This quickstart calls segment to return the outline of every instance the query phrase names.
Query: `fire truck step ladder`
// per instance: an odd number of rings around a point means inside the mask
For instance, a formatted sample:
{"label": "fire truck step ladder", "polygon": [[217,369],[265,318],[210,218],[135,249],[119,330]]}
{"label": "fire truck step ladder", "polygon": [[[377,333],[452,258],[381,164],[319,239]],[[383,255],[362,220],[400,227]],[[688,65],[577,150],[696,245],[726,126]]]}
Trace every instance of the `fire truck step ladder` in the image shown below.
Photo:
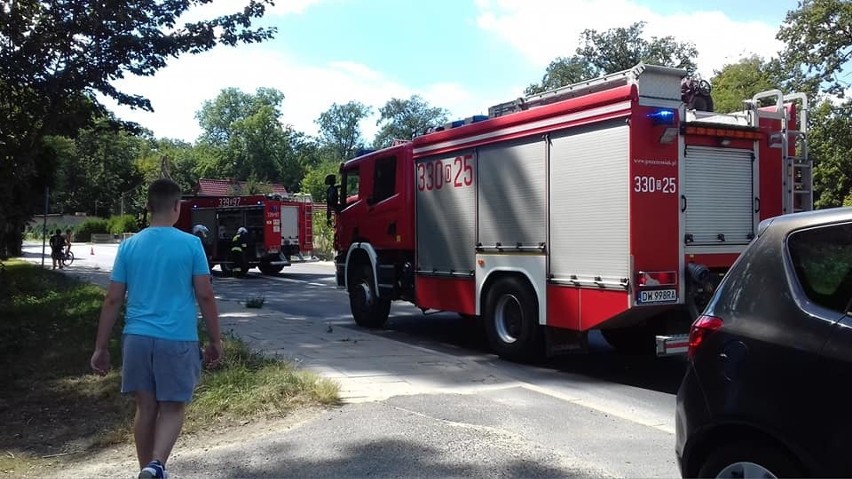
{"label": "fire truck step ladder", "polygon": [[[783,179],[783,214],[813,210],[813,181],[812,162],[809,157],[807,136],[808,120],[808,100],[806,95],[802,93],[795,93],[784,95],[777,89],[755,95],[752,100],[755,110],[759,105],[758,100],[772,97],[776,98],[776,112],[759,111],[759,116],[780,119],[782,130],[772,135],[773,145],[781,148],[784,172]],[[796,105],[795,129],[791,128],[789,110],[792,105]]]}
{"label": "fire truck step ladder", "polygon": [[687,352],[689,344],[689,334],[683,334],[681,335],[674,335],[666,336],[664,335],[656,336],[656,355],[659,357],[681,355]]}

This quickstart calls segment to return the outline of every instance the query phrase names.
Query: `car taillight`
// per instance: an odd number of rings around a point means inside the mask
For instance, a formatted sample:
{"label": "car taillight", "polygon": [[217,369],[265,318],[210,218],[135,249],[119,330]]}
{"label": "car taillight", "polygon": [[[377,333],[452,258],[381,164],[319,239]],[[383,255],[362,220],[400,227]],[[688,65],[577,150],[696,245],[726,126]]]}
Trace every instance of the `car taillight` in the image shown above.
{"label": "car taillight", "polygon": [[688,348],[687,354],[688,358],[692,359],[696,353],[697,349],[703,342],[707,336],[718,330],[722,327],[723,323],[722,319],[712,316],[702,315],[694,322],[690,330]]}

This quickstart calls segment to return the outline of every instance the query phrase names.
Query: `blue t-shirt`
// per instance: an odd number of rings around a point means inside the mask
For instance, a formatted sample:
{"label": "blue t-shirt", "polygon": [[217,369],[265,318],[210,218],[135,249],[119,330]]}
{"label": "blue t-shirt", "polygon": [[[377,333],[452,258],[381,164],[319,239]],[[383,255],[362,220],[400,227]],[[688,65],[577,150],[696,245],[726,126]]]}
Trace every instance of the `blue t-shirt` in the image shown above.
{"label": "blue t-shirt", "polygon": [[193,276],[209,275],[207,260],[199,238],[172,227],[149,227],[120,243],[111,276],[112,281],[125,283],[127,288],[127,303],[124,333],[147,336],[178,341],[197,341],[197,306],[193,284]]}

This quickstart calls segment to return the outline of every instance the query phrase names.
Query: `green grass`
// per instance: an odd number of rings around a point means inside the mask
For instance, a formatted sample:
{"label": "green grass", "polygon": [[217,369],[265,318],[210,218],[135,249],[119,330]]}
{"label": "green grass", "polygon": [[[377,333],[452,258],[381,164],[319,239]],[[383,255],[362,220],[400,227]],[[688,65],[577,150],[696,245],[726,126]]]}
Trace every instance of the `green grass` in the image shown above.
{"label": "green grass", "polygon": [[[4,425],[0,439],[0,474],[15,474],[98,447],[131,441],[133,402],[119,393],[120,339],[121,319],[116,326],[110,346],[113,371],[105,377],[90,374],[88,365],[95,339],[98,317],[104,294],[103,289],[21,261],[10,261],[0,268],[0,379],[0,424]],[[280,417],[307,406],[337,404],[338,384],[309,373],[295,370],[290,364],[250,352],[244,343],[231,335],[225,338],[225,362],[214,371],[205,371],[193,401],[188,409],[185,431],[200,431],[223,422],[243,423],[259,417]]]}

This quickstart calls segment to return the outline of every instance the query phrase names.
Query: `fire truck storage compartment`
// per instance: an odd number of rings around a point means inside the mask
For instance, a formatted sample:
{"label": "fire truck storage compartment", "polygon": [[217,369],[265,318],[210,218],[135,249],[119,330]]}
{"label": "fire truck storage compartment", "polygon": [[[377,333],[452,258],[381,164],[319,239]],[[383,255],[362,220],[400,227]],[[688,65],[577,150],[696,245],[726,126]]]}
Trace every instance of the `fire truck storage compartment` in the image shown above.
{"label": "fire truck storage compartment", "polygon": [[535,250],[546,243],[546,166],[545,161],[547,145],[539,134],[534,137],[484,146],[477,149],[478,221],[478,241],[483,249],[494,251],[498,245],[506,251],[518,251],[517,246],[521,245],[521,251]]}
{"label": "fire truck storage compartment", "polygon": [[283,239],[290,240],[291,243],[296,243],[299,239],[299,206],[281,206],[281,235]]}
{"label": "fire truck storage compartment", "polygon": [[744,245],[748,244],[754,232],[755,198],[753,183],[754,158],[752,150],[718,147],[686,146],[685,155],[685,180],[682,186],[683,195],[681,209],[685,208],[685,230],[687,246],[730,245]]}
{"label": "fire truck storage compartment", "polygon": [[[225,237],[219,239],[219,256],[230,250],[232,239],[239,227],[244,227],[248,230],[250,237],[257,245],[262,247],[263,243],[262,239],[264,232],[264,215],[263,206],[247,208],[236,208],[232,209],[224,208],[219,209],[217,217],[219,224],[224,226]],[[250,257],[257,252],[249,251]]]}
{"label": "fire truck storage compartment", "polygon": [[[417,273],[471,276],[474,270],[475,255],[476,181],[467,186],[463,181],[461,187],[451,187],[454,183],[444,184],[442,175],[434,176],[435,166],[443,170],[443,165],[454,165],[455,158],[472,155],[471,161],[474,172],[477,171],[476,156],[472,150],[465,150],[441,155],[432,156],[416,160],[415,171],[422,174],[432,170],[432,182],[416,181],[416,197]],[[437,187],[437,177],[442,178],[441,187]]]}
{"label": "fire truck storage compartment", "polygon": [[551,135],[549,164],[550,184],[550,275],[555,282],[602,288],[614,288],[623,290],[622,280],[629,277],[629,194],[630,190],[629,171],[629,127],[623,119],[568,129]]}

